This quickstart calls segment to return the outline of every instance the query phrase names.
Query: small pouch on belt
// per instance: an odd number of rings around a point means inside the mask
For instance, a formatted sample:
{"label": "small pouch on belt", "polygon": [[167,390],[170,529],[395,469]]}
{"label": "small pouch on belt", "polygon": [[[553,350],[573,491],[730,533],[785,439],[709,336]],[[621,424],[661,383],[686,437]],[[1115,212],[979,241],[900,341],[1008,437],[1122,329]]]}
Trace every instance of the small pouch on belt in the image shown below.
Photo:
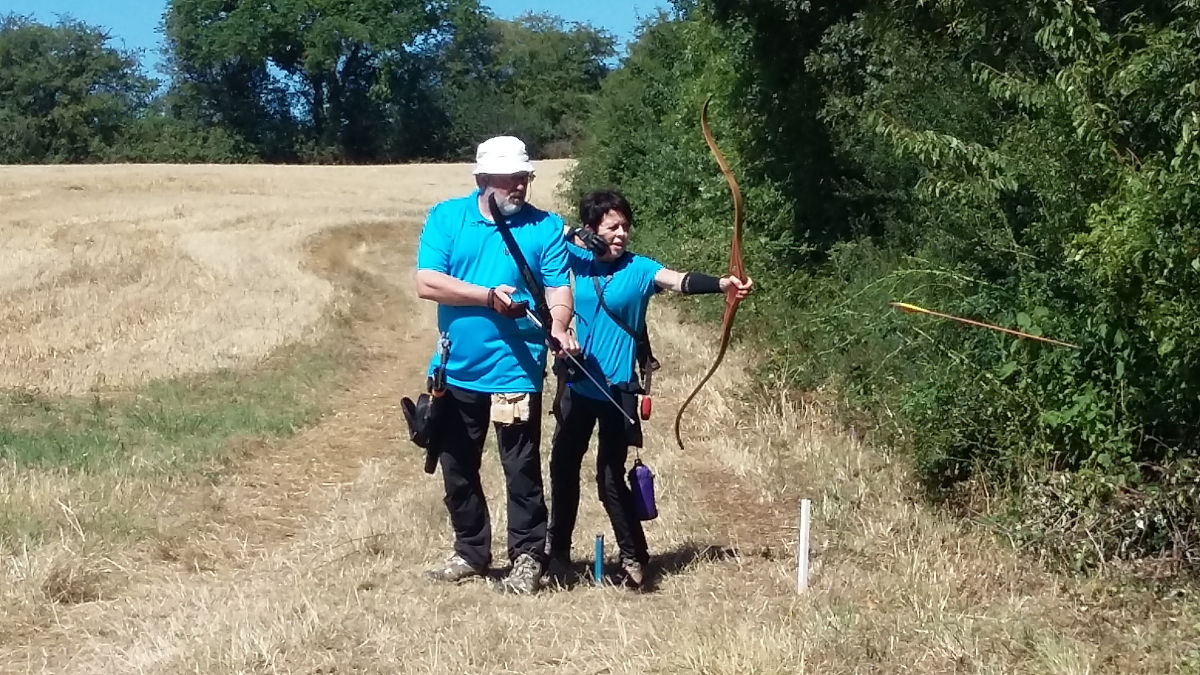
{"label": "small pouch on belt", "polygon": [[508,425],[528,421],[530,416],[530,393],[497,393],[492,395],[491,402],[491,420],[496,423]]}
{"label": "small pouch on belt", "polygon": [[619,402],[624,415],[624,426],[627,444],[631,446],[641,448],[644,441],[641,426],[638,420],[639,414],[639,395],[640,389],[636,384],[614,386],[611,390],[615,399]]}

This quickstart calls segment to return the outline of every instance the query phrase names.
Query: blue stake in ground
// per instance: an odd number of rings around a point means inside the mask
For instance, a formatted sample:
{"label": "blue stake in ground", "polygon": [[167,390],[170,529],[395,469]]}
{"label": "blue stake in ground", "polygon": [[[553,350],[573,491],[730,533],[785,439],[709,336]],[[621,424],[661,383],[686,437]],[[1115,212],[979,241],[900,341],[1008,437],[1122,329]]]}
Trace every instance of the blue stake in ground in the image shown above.
{"label": "blue stake in ground", "polygon": [[597,534],[595,538],[595,548],[593,573],[595,585],[601,585],[603,580],[604,539],[603,534]]}

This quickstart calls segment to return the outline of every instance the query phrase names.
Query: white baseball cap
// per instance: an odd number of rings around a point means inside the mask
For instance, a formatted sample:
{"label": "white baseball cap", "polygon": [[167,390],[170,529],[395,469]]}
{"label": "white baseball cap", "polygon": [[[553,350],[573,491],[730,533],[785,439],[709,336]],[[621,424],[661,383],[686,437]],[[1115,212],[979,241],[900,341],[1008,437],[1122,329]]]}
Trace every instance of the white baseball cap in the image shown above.
{"label": "white baseball cap", "polygon": [[534,168],[529,160],[525,144],[518,138],[511,136],[497,136],[489,139],[478,145],[476,156],[476,164],[473,174],[504,175],[511,175],[521,173],[533,173]]}

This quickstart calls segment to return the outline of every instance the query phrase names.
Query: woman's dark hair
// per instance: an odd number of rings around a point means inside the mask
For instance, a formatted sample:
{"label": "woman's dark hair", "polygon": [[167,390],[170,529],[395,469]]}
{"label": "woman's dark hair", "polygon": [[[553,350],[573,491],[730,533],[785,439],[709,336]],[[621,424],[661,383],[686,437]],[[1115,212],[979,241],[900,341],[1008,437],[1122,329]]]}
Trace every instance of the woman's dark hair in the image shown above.
{"label": "woman's dark hair", "polygon": [[588,193],[581,200],[579,206],[579,215],[581,223],[586,227],[596,229],[606,213],[610,211],[615,211],[625,216],[629,223],[631,229],[634,221],[631,205],[620,192],[613,190],[597,190]]}

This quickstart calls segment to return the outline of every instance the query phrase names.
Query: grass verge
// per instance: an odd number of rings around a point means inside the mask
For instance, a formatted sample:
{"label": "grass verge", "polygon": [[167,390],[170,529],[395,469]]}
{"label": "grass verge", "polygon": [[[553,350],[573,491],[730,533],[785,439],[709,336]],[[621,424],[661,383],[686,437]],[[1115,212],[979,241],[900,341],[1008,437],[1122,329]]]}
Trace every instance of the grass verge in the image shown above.
{"label": "grass verge", "polygon": [[333,384],[343,358],[335,346],[325,343],[310,347],[288,349],[270,359],[264,367],[251,371],[227,371],[152,382],[137,392],[113,397],[98,393],[86,398],[48,398],[35,392],[15,391],[0,398],[0,419],[7,420],[0,429],[0,458],[15,466],[134,476],[177,475],[218,460],[229,439],[242,436],[283,437],[313,422],[321,412],[321,402]]}
{"label": "grass verge", "polygon": [[28,390],[0,393],[0,482],[9,484],[0,497],[0,546],[11,549],[36,543],[64,527],[83,535],[89,531],[125,539],[148,527],[152,519],[145,511],[150,494],[162,488],[198,480],[214,481],[244,447],[288,437],[321,417],[350,360],[342,340],[333,334],[317,344],[284,348],[258,367],[154,381],[134,392],[96,393],[88,397],[52,398]]}

